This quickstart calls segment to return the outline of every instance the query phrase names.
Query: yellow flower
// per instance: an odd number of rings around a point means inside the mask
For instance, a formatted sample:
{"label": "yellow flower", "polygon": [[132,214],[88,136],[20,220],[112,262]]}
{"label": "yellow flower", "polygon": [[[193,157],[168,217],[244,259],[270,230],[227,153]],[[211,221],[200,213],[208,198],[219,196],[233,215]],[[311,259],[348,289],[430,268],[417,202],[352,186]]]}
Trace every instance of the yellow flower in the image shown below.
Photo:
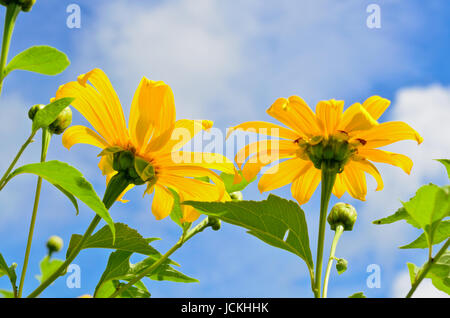
{"label": "yellow flower", "polygon": [[[102,149],[99,167],[107,178],[107,182],[118,172],[114,170],[114,158],[119,153],[131,153],[136,160],[151,168],[151,173],[142,181],[147,183],[146,193],[154,192],[152,211],[157,219],[162,219],[169,215],[174,204],[173,189],[179,196],[181,201],[193,200],[198,201],[216,201],[228,199],[224,186],[218,175],[209,169],[219,170],[228,173],[234,173],[234,164],[222,155],[208,153],[179,151],[199,131],[211,128],[213,122],[204,120],[176,120],[174,98],[171,88],[162,81],[151,81],[144,77],[141,81],[133,97],[127,129],[121,104],[106,74],[101,69],[94,69],[88,73],[79,76],[78,80],[61,86],[56,93],[56,98],[74,97],[72,104],[89,122],[95,130],[82,126],[73,126],[66,130],[62,139],[63,145],[69,150],[74,144],[83,143],[92,145]],[[199,212],[188,206],[182,206],[183,212],[182,222],[192,222],[199,217]],[[195,179],[199,177],[209,177],[215,184]],[[141,171],[140,177],[142,178],[146,171]],[[134,185],[130,185],[124,192],[130,189]],[[176,158],[185,158],[181,162]]]}
{"label": "yellow flower", "polygon": [[247,180],[253,179],[263,167],[280,159],[288,159],[268,169],[259,182],[258,187],[261,192],[273,190],[290,183],[293,197],[302,205],[308,201],[321,181],[321,171],[326,163],[328,168],[336,169],[337,175],[332,192],[339,198],[347,191],[354,198],[364,200],[367,192],[364,172],[371,174],[377,181],[379,190],[383,189],[383,181],[377,169],[369,160],[398,166],[409,174],[413,164],[409,158],[403,155],[382,150],[374,149],[402,140],[415,140],[420,144],[423,140],[419,134],[403,121],[380,123],[376,122],[390,104],[389,100],[376,96],[369,97],[362,105],[357,102],[344,111],[344,102],[333,100],[318,102],[315,114],[299,96],[292,96],[288,99],[279,98],[266,112],[290,128],[258,121],[244,123],[232,128],[229,133],[235,130],[250,130],[281,138],[275,142],[264,140],[250,144],[240,150],[235,159],[240,169],[244,163],[249,158],[242,171]]}

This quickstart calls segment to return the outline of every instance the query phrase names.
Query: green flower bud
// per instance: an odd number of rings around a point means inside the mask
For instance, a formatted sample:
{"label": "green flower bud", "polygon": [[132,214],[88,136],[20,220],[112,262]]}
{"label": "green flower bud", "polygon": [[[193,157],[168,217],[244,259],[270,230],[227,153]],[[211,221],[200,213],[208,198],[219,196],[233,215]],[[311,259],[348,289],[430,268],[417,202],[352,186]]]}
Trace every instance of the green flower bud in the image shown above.
{"label": "green flower bud", "polygon": [[357,213],[354,207],[349,204],[339,202],[332,208],[330,213],[328,216],[327,220],[332,230],[335,231],[338,225],[342,225],[345,231],[351,231],[356,221],[357,217]]}
{"label": "green flower bud", "polygon": [[38,104],[34,105],[29,109],[28,114],[29,119],[33,120],[37,112],[45,107],[45,105],[41,104]]}
{"label": "green flower bud", "polygon": [[348,267],[348,261],[344,259],[340,258],[337,261],[336,265],[336,269],[337,269],[339,275],[346,271]]}
{"label": "green flower bud", "polygon": [[27,12],[29,12],[34,4],[35,4],[36,0],[18,0],[19,4],[21,5],[22,11]]}
{"label": "green flower bud", "polygon": [[49,125],[49,129],[53,134],[57,134],[58,135],[64,132],[70,125],[72,121],[72,112],[70,108],[71,107],[65,107],[60,113],[57,117],[55,121],[54,121]]}
{"label": "green flower bud", "polygon": [[212,230],[217,231],[221,228],[221,223],[220,219],[217,218],[212,216],[208,216],[208,226],[211,226]]}
{"label": "green flower bud", "polygon": [[46,246],[47,246],[49,255],[53,254],[52,253],[60,251],[63,247],[63,240],[58,236],[51,236],[48,240]]}
{"label": "green flower bud", "polygon": [[243,200],[243,196],[241,191],[238,191],[230,193],[230,196],[233,201],[241,201]]}
{"label": "green flower bud", "polygon": [[113,167],[115,171],[126,171],[131,167],[133,167],[134,161],[134,155],[129,151],[122,151],[114,153]]}

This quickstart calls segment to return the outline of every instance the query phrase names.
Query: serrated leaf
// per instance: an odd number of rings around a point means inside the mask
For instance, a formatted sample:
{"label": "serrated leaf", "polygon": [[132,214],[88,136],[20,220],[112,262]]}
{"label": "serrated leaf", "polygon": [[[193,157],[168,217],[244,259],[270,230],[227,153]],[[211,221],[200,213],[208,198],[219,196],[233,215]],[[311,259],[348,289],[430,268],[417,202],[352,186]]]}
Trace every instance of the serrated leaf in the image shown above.
{"label": "serrated leaf", "polygon": [[413,198],[403,204],[408,213],[422,229],[426,229],[427,226],[433,226],[434,224],[450,214],[450,204],[449,195],[445,190],[438,186],[431,184],[420,187]]}
{"label": "serrated leaf", "polygon": [[[428,271],[425,278],[431,279],[433,285],[438,289],[450,295],[450,252],[448,249],[431,267]],[[407,263],[410,275],[411,284],[414,284],[416,278],[419,272],[423,270],[423,266],[419,268],[415,264]]]}
{"label": "serrated leaf", "polygon": [[348,297],[349,298],[367,298],[364,294],[363,292],[358,292]]}
{"label": "serrated leaf", "polygon": [[437,159],[435,160],[443,164],[445,167],[447,171],[448,177],[450,180],[450,159]]}
{"label": "serrated leaf", "polygon": [[114,223],[108,211],[102,201],[97,195],[92,186],[83,176],[78,170],[66,163],[61,162],[54,160],[56,161],[50,161],[26,165],[17,169],[8,177],[9,179],[23,173],[29,173],[37,175],[54,185],[60,187],[70,193],[88,206],[99,216],[104,219],[109,226],[114,238],[115,234]]}
{"label": "serrated leaf", "polygon": [[51,258],[53,259],[51,259],[47,256],[41,260],[40,265],[41,274],[35,276],[37,280],[41,283],[50,277],[64,262],[63,260]]}
{"label": "serrated leaf", "polygon": [[[138,282],[136,285],[129,288],[117,296],[117,298],[150,298],[151,296],[150,292],[144,287],[145,289],[142,288],[142,282]],[[124,284],[117,280],[112,280],[105,283],[99,291],[96,296],[98,298],[104,298],[108,297]],[[136,286],[139,285],[139,287]]]}
{"label": "serrated leaf", "polygon": [[394,214],[384,218],[373,221],[372,223],[378,225],[390,224],[399,221],[404,220],[408,223],[417,228],[420,228],[420,225],[415,222],[408,213],[404,207],[400,207]]}
{"label": "serrated leaf", "polygon": [[[445,220],[441,222],[440,222],[436,228],[433,236],[433,240],[432,244],[438,244],[442,242],[446,239],[450,237],[450,220]],[[417,239],[410,243],[399,248],[403,249],[424,248],[428,248],[428,245],[427,238],[424,232]]]}
{"label": "serrated leaf", "polygon": [[54,101],[47,105],[43,108],[37,111],[33,119],[32,127],[32,131],[35,132],[39,129],[48,127],[49,125],[53,123],[61,112],[63,110],[73,102],[74,98],[69,97],[65,97]]}
{"label": "serrated leaf", "polygon": [[[136,230],[131,228],[127,225],[122,223],[114,223],[116,232],[114,243],[111,232],[107,226],[105,226],[87,239],[81,249],[96,248],[100,248],[113,249],[137,253],[152,257],[156,260],[160,258],[161,254],[156,249],[149,245],[150,241],[156,240],[156,238],[146,239],[141,236]],[[77,245],[83,236],[74,233],[71,238],[68,249],[65,256],[69,256],[71,252]],[[179,266],[177,263],[172,261],[172,264]]]}
{"label": "serrated leaf", "polygon": [[43,45],[45,46],[33,46],[18,54],[13,58],[11,60],[6,67],[4,73],[5,78],[12,70],[22,70],[34,72],[46,75],[57,75],[66,69],[70,65],[70,61],[64,53],[52,47]]}
{"label": "serrated leaf", "polygon": [[[129,281],[153,264],[156,260],[149,258],[147,258],[142,261],[135,264],[130,264],[130,258],[133,253],[125,251],[114,251],[110,256],[105,270],[97,285],[95,295],[103,295],[105,291],[102,291],[104,284],[112,280],[120,280]],[[189,283],[194,282],[199,282],[195,279],[187,276],[171,268],[168,260],[164,262],[150,274],[146,276],[154,280],[164,280],[168,281]]]}
{"label": "serrated leaf", "polygon": [[227,192],[230,193],[241,191],[244,189],[252,182],[256,179],[256,177],[249,182],[242,176],[242,172],[238,171],[241,176],[241,181],[235,184],[234,182],[235,178],[234,174],[221,173],[220,176],[225,186]]}
{"label": "serrated leaf", "polygon": [[267,200],[258,202],[254,201],[204,202],[185,201],[183,204],[188,204],[198,209],[207,215],[215,216],[225,222],[243,227],[249,230],[248,233],[260,239],[268,244],[288,251],[295,254],[304,260],[310,269],[314,268],[309,243],[308,231],[305,216],[303,211],[297,203],[280,198],[274,195],[269,195]]}

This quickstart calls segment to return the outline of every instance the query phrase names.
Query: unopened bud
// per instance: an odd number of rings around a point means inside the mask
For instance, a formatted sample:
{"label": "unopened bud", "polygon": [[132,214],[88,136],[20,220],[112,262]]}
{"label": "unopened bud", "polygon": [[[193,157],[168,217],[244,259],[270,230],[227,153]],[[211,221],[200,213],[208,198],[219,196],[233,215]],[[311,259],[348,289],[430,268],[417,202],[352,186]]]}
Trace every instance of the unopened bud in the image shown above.
{"label": "unopened bud", "polygon": [[34,105],[29,109],[28,114],[29,119],[33,120],[37,112],[45,107],[45,105],[41,104],[38,104]]}
{"label": "unopened bud", "polygon": [[29,12],[34,4],[35,4],[36,0],[18,0],[19,4],[20,3],[22,10],[22,11],[27,12]]}
{"label": "unopened bud", "polygon": [[52,253],[60,251],[63,247],[63,239],[58,236],[51,236],[48,240],[46,246],[47,246],[49,255],[53,254]]}
{"label": "unopened bud", "polygon": [[338,272],[339,275],[346,271],[348,266],[348,261],[344,259],[340,258],[337,262],[336,264],[336,268]]}
{"label": "unopened bud", "polygon": [[70,108],[71,107],[65,107],[60,113],[55,120],[49,125],[49,129],[53,134],[57,134],[58,135],[64,132],[70,125],[72,121],[72,112]]}
{"label": "unopened bud", "polygon": [[211,226],[212,230],[217,231],[221,228],[221,221],[217,217],[209,216],[208,217],[208,225]]}
{"label": "unopened bud", "polygon": [[230,193],[230,198],[231,196],[232,201],[241,201],[243,200],[243,196],[241,191],[238,191]]}
{"label": "unopened bud", "polygon": [[340,202],[335,205],[331,210],[328,216],[327,220],[330,225],[331,229],[335,231],[338,225],[342,225],[345,231],[351,231],[356,221],[357,217],[357,213],[354,207],[349,204],[344,203]]}

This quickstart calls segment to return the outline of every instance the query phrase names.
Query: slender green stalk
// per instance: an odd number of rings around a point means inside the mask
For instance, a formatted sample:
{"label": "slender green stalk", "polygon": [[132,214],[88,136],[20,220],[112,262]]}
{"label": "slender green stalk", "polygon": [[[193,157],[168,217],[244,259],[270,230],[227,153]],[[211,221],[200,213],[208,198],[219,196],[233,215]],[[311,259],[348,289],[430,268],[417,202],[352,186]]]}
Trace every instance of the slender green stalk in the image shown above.
{"label": "slender green stalk", "polygon": [[2,46],[0,60],[0,94],[1,94],[3,83],[4,77],[4,73],[10,46],[11,39],[15,24],[16,19],[18,15],[22,8],[15,3],[10,3],[7,7],[5,17],[4,31],[3,33]]}
{"label": "slender green stalk", "polygon": [[[38,208],[40,196],[42,182],[42,178],[38,177],[35,195],[33,210],[30,224],[28,237],[26,249],[22,271],[20,281],[18,293],[19,299],[22,295],[23,287],[27,269],[32,242],[35,225]],[[42,130],[42,142],[41,157],[40,162],[45,162],[48,148],[51,138],[51,134],[47,128]]]}
{"label": "slender green stalk", "polygon": [[140,274],[136,276],[132,279],[125,285],[116,290],[113,294],[112,294],[107,298],[114,298],[131,287],[139,281],[150,274],[155,270],[163,263],[176,251],[184,245],[184,243],[197,234],[201,232],[210,225],[208,217],[201,222],[193,229],[189,231],[185,236],[185,232],[173,247],[168,250],[160,259],[144,270],[140,272]]}
{"label": "slender green stalk", "polygon": [[322,164],[321,172],[322,176],[321,185],[321,196],[320,215],[319,226],[318,241],[316,263],[315,278],[315,282],[313,291],[316,298],[320,298],[322,268],[323,258],[323,253],[325,237],[325,231],[328,206],[335,180],[336,180],[337,170],[330,166],[324,161]]}
{"label": "slender green stalk", "polygon": [[325,276],[324,279],[324,283],[322,297],[326,299],[327,295],[328,283],[332,265],[335,258],[335,253],[338,242],[344,230],[344,229],[343,225],[338,225],[336,228],[335,234],[330,251],[330,254],[328,263]]}
{"label": "slender green stalk", "polygon": [[4,174],[0,180],[0,191],[2,190],[8,181],[7,178],[22,154],[29,144],[33,142],[33,139],[36,133],[37,132],[33,132],[22,146],[11,163],[7,170]]}
{"label": "slender green stalk", "polygon": [[[66,271],[67,268],[71,263],[78,255],[87,239],[91,236],[96,227],[101,220],[100,216],[96,215],[91,222],[88,228],[77,245],[74,248],[70,254],[57,270],[38,286],[32,293],[27,296],[27,298],[34,298],[38,296],[51,284]],[[108,184],[107,188],[104,195],[103,202],[106,208],[109,209],[120,195],[126,188],[130,184],[128,180],[121,175],[121,173],[118,173],[112,178]]]}
{"label": "slender green stalk", "polygon": [[445,243],[434,257],[429,259],[428,261],[420,272],[418,276],[412,285],[411,289],[410,290],[406,296],[406,298],[411,298],[411,297],[414,293],[421,282],[426,276],[431,267],[435,264],[446,251],[450,244],[450,239],[448,239]]}

